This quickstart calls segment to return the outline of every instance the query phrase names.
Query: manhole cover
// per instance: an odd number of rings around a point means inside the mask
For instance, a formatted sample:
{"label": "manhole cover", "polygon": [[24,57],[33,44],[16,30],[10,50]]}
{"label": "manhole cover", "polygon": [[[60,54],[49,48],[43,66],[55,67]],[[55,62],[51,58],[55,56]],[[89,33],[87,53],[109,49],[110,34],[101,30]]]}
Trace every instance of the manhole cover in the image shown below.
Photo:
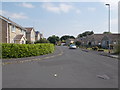
{"label": "manhole cover", "polygon": [[97,75],[97,77],[103,79],[107,80],[111,78],[110,77],[106,75]]}

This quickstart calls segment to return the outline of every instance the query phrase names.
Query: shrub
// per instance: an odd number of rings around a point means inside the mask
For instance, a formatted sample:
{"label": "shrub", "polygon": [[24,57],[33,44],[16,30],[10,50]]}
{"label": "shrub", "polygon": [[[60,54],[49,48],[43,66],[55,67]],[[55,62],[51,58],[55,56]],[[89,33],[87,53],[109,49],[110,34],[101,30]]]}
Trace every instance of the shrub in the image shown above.
{"label": "shrub", "polygon": [[42,55],[54,52],[54,45],[52,44],[46,43],[48,44],[45,43],[43,44],[2,44],[2,57],[5,58],[17,58],[26,57],[35,56]]}
{"label": "shrub", "polygon": [[79,45],[80,47],[81,43],[80,41],[76,41],[75,43],[78,47]]}
{"label": "shrub", "polygon": [[35,42],[35,44],[42,43],[49,43],[49,41],[44,38],[42,39],[41,37],[41,39]]}
{"label": "shrub", "polygon": [[115,46],[114,51],[115,54],[120,54],[120,44],[119,44]]}
{"label": "shrub", "polygon": [[91,48],[94,50],[98,50],[98,47],[96,46]]}

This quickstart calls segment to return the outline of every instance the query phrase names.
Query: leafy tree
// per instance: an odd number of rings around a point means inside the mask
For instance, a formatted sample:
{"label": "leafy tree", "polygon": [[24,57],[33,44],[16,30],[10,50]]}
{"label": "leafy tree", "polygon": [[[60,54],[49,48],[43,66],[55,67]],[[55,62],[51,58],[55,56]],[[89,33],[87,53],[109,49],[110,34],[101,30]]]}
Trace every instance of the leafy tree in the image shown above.
{"label": "leafy tree", "polygon": [[103,32],[103,34],[111,34],[111,32]]}
{"label": "leafy tree", "polygon": [[75,37],[73,36],[65,35],[61,37],[60,40],[63,41],[64,41],[70,38],[71,39],[75,39]]}
{"label": "leafy tree", "polygon": [[82,37],[86,37],[86,36],[94,34],[94,32],[92,31],[87,31],[83,32],[83,33],[78,35],[78,38]]}
{"label": "leafy tree", "polygon": [[81,43],[80,41],[76,41],[75,43],[78,47],[79,45],[80,47]]}
{"label": "leafy tree", "polygon": [[48,39],[47,41],[46,38],[44,38],[42,39],[41,37],[41,39],[35,42],[35,44],[40,43],[49,43]]}
{"label": "leafy tree", "polygon": [[53,36],[48,37],[48,39],[47,39],[50,43],[57,44],[58,41],[60,40],[58,36],[53,35]]}

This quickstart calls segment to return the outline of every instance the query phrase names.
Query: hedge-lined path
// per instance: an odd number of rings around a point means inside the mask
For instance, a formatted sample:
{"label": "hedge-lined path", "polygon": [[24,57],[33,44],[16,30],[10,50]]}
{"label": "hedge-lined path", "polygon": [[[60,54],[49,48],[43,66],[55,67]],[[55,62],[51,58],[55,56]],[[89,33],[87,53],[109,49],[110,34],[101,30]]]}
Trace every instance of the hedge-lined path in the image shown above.
{"label": "hedge-lined path", "polygon": [[52,58],[59,56],[60,56],[64,53],[63,52],[60,48],[56,48],[55,46],[55,50],[54,53],[46,54],[47,55],[34,56],[22,58],[18,58],[6,59],[2,59],[2,63],[3,67],[4,65],[13,64],[18,64],[28,62],[38,61],[47,59]]}

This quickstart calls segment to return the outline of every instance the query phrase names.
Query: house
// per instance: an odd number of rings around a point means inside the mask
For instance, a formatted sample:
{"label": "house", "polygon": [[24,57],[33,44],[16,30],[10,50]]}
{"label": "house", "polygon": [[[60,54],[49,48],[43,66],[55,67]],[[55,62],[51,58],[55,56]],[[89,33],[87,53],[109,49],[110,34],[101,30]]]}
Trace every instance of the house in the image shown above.
{"label": "house", "polygon": [[37,41],[41,39],[41,36],[39,35],[41,35],[39,31],[36,31],[35,34],[35,41]]}
{"label": "house", "polygon": [[43,39],[44,38],[42,33],[40,33],[40,38]]}
{"label": "house", "polygon": [[80,42],[82,46],[86,46],[87,44],[87,39],[86,38],[88,37],[79,37],[81,38],[76,38],[75,42],[76,41],[79,41]]}
{"label": "house", "polygon": [[97,46],[101,45],[102,41],[101,43],[103,36],[104,38],[104,34],[93,34],[86,37],[86,44],[90,46]]}
{"label": "house", "polygon": [[35,41],[35,31],[33,27],[25,27],[26,31],[26,35],[27,41],[31,42],[33,45]]}
{"label": "house", "polygon": [[1,30],[0,36],[2,36],[1,41],[0,39],[1,42],[0,43],[12,43],[21,44],[25,44],[27,39],[26,38],[26,32],[25,28],[24,28],[16,23],[7,18],[6,18],[2,16],[0,16],[0,25],[3,27],[0,28],[0,32]]}
{"label": "house", "polygon": [[66,41],[66,45],[69,45],[74,43],[75,41],[75,39],[67,39]]}
{"label": "house", "polygon": [[103,37],[101,42],[102,42],[101,46],[104,48],[108,48],[109,46],[109,45],[113,47],[115,45],[119,43],[120,43],[120,34],[105,34],[104,37]]}

